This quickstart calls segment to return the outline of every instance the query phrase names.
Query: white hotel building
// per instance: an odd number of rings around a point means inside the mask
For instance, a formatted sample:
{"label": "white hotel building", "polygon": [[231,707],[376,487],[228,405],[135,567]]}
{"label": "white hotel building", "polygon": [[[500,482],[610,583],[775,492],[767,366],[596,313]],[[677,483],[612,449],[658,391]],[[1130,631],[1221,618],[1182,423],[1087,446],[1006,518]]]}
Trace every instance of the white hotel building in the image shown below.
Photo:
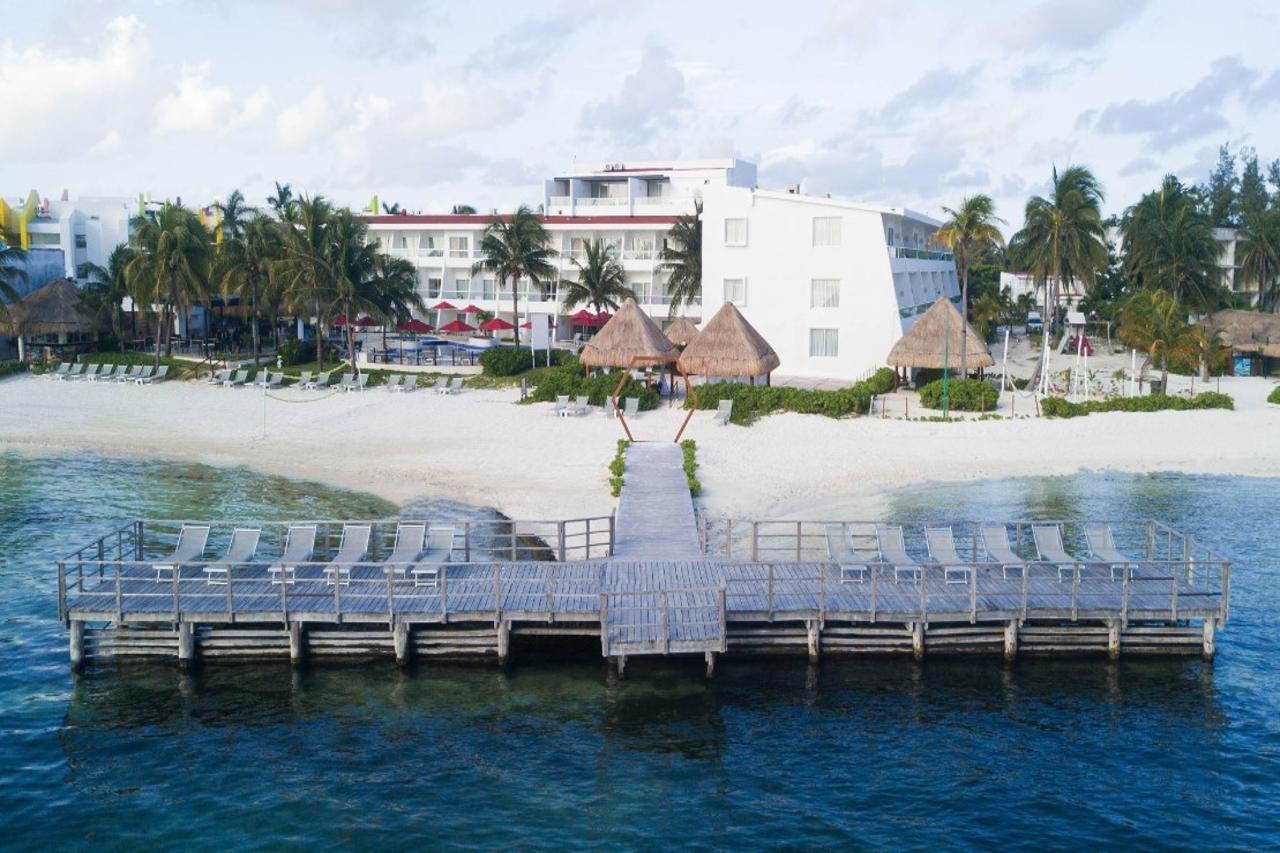
{"label": "white hotel building", "polygon": [[[733,301],[780,355],[779,377],[852,381],[882,366],[890,348],[938,296],[958,299],[959,291],[951,255],[927,249],[927,239],[940,223],[912,211],[756,188],[755,165],[728,159],[666,163],[621,163],[575,170],[546,181],[543,220],[557,252],[558,278],[573,279],[586,242],[600,238],[613,249],[642,308],[661,322],[667,317],[670,301],[658,255],[677,216],[693,213],[696,198],[703,201],[703,294],[682,312],[698,323],[709,318],[724,301]],[[511,320],[511,288],[488,273],[472,274],[481,237],[493,214],[445,215],[377,215],[368,217],[370,232],[388,252],[412,259],[418,265],[420,293],[429,306],[445,300],[460,308],[470,303]],[[557,337],[568,338],[572,332],[555,282],[546,293],[524,281],[518,287],[521,311],[558,316]]]}

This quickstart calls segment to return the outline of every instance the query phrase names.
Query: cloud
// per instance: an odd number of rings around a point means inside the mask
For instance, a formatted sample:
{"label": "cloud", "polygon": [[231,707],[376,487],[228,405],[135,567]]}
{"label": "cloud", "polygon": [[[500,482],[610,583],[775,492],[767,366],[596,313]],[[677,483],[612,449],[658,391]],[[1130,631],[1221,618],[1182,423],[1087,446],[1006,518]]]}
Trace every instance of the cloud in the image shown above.
{"label": "cloud", "polygon": [[779,121],[788,126],[806,123],[814,119],[823,112],[823,108],[806,102],[793,94],[778,110]]}
{"label": "cloud", "polygon": [[[933,196],[963,164],[963,153],[960,148],[939,137],[928,138],[920,142],[906,158],[896,162],[887,162],[879,147],[851,132],[818,145],[796,146],[766,157],[762,166],[762,185],[769,186],[800,184],[806,193],[828,192],[865,201],[884,201],[899,204],[910,199]],[[962,183],[975,175],[957,175]]]}
{"label": "cloud", "polygon": [[922,109],[931,110],[946,102],[969,94],[979,73],[979,68],[975,66],[959,71],[946,68],[936,68],[926,73],[891,99],[877,115],[878,120],[892,124],[910,117]]}
{"label": "cloud", "polygon": [[1119,176],[1130,176],[1141,175],[1153,172],[1159,169],[1159,164],[1151,158],[1143,156],[1131,161],[1119,170]]}
{"label": "cloud", "polygon": [[1225,57],[1214,61],[1209,72],[1190,88],[1156,100],[1146,101],[1134,99],[1110,105],[1100,113],[1093,128],[1102,134],[1143,134],[1157,151],[1165,151],[1177,144],[1227,129],[1228,123],[1222,112],[1225,101],[1245,97],[1258,74],[1235,57]]}
{"label": "cloud", "polygon": [[183,66],[179,75],[176,91],[160,99],[155,108],[155,129],[161,132],[212,129],[219,124],[233,97],[229,88],[211,85],[208,81],[209,65],[205,63],[197,66]]}
{"label": "cloud", "polygon": [[1280,100],[1280,69],[1275,70],[1250,93],[1248,101],[1250,106],[1254,108],[1265,107]]}
{"label": "cloud", "polygon": [[489,130],[513,120],[523,114],[528,104],[526,93],[485,83],[430,82],[423,85],[419,99],[411,105],[410,123],[424,133],[437,134],[457,134],[481,130]]}
{"label": "cloud", "polygon": [[103,156],[114,152],[120,149],[122,145],[122,137],[119,131],[115,129],[111,129],[100,138],[89,150],[90,156]]}
{"label": "cloud", "polygon": [[581,31],[612,10],[621,7],[605,0],[580,0],[554,12],[527,17],[500,31],[484,49],[473,52],[466,62],[467,68],[479,71],[512,71],[519,68],[524,73],[553,61],[550,47],[568,43]]}
{"label": "cloud", "polygon": [[281,145],[287,148],[300,148],[323,131],[332,127],[334,123],[328,96],[322,87],[317,86],[299,101],[283,109],[277,117],[276,122],[277,137]]}
{"label": "cloud", "polygon": [[624,78],[615,95],[585,106],[582,111],[580,124],[586,131],[600,133],[621,145],[637,145],[645,142],[669,125],[671,117],[689,107],[684,75],[672,63],[670,50],[655,42],[649,42],[644,49],[637,70]]}
{"label": "cloud", "polygon": [[1096,61],[1078,57],[1067,62],[1044,62],[1027,64],[1011,81],[1013,88],[1024,91],[1033,91],[1043,89],[1056,80],[1083,70],[1091,69],[1097,65]]}
{"label": "cloud", "polygon": [[1045,48],[1075,51],[1085,50],[1096,46],[1115,30],[1135,19],[1144,11],[1147,0],[1046,0],[1013,19],[1004,30],[1003,40],[1009,47],[1024,51]]}

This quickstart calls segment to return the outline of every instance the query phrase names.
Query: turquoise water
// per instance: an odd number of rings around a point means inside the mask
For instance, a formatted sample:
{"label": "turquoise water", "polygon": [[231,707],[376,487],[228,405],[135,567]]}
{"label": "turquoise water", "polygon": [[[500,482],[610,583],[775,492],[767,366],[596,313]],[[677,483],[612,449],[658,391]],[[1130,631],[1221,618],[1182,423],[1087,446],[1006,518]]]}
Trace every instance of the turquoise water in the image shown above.
{"label": "turquoise water", "polygon": [[76,680],[68,673],[65,632],[57,622],[52,558],[113,521],[137,515],[248,517],[383,515],[391,509],[373,498],[233,470],[98,460],[0,457],[0,792],[1,845],[16,848],[135,848],[517,846],[723,847],[808,846],[1274,847],[1280,839],[1280,700],[1277,690],[1279,548],[1273,518],[1280,481],[1178,476],[1086,476],[914,488],[893,495],[890,515],[935,518],[940,506],[956,517],[1155,516],[1198,535],[1234,558],[1232,620],[1220,638],[1218,661],[1022,661],[1007,669],[997,661],[840,661],[722,662],[711,683],[684,664],[632,665],[624,682],[611,677],[591,649],[563,662],[495,669],[421,666],[407,675],[389,664],[316,667],[296,674],[286,664],[207,666],[189,676],[161,663],[91,669]]}

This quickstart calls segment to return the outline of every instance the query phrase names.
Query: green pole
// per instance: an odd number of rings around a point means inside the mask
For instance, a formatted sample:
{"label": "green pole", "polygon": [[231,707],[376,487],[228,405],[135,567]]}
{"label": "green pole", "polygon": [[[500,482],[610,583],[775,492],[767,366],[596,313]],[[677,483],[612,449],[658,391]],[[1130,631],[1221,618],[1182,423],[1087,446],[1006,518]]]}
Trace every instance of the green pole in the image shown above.
{"label": "green pole", "polygon": [[946,314],[944,343],[944,371],[942,379],[942,415],[945,420],[948,416],[949,394],[949,349],[950,327],[950,313]]}

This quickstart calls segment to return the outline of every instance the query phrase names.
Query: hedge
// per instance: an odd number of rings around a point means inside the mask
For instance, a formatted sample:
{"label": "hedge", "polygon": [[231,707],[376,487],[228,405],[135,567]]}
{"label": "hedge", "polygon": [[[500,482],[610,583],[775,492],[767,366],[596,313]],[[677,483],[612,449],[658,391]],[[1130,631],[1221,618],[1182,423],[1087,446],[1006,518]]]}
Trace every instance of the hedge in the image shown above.
{"label": "hedge", "polygon": [[1280,404],[1280,386],[1276,386],[1270,393],[1267,398],[1267,403]]}
{"label": "hedge", "polygon": [[[518,375],[534,367],[532,350],[508,346],[486,349],[479,357],[479,361],[485,375],[498,377]],[[550,354],[551,366],[563,366],[577,363],[577,357],[565,350],[551,349]],[[543,366],[544,362],[540,360],[539,366]]]}
{"label": "hedge", "polygon": [[[974,379],[951,379],[948,385],[948,409],[956,411],[992,411],[998,402],[999,390],[983,381]],[[934,409],[942,409],[943,380],[939,379],[924,385],[920,390],[920,399],[923,406]]]}
{"label": "hedge", "polygon": [[[536,376],[534,387],[528,398],[533,402],[554,402],[557,397],[566,395],[586,400],[590,405],[604,406],[617,386],[619,373],[601,373],[587,378],[575,361],[545,371]],[[640,410],[655,410],[659,404],[658,392],[633,379],[628,379],[619,397],[638,397]]]}
{"label": "hedge", "polygon": [[[892,391],[895,384],[895,375],[892,368],[879,368],[869,379],[854,383],[850,388],[831,390],[800,389],[782,386],[757,386],[731,382],[712,383],[698,386],[698,410],[715,410],[724,399],[733,399],[731,421],[736,424],[747,425],[759,417],[778,412],[790,412],[821,415],[834,418],[865,414],[869,411],[871,397]],[[693,397],[686,397],[684,408],[693,408]]]}
{"label": "hedge", "polygon": [[0,378],[27,371],[27,364],[23,361],[16,361],[10,361],[0,362]]}
{"label": "hedge", "polygon": [[692,497],[696,497],[700,494],[701,486],[696,474],[698,465],[696,459],[696,441],[686,439],[681,442],[681,447],[683,459],[683,468]]}
{"label": "hedge", "polygon": [[[78,361],[87,364],[134,365],[151,366],[156,364],[155,353],[138,352],[120,353],[98,352],[79,355]],[[187,379],[196,376],[203,367],[204,363],[162,356],[158,364],[170,367],[166,378],[173,379]]]}
{"label": "hedge", "polygon": [[1190,398],[1164,395],[1155,395],[1139,397],[1119,397],[1078,403],[1055,397],[1046,398],[1040,403],[1043,416],[1067,418],[1084,416],[1097,412],[1144,412],[1210,409],[1234,409],[1234,401],[1230,396],[1215,392],[1205,392]]}

